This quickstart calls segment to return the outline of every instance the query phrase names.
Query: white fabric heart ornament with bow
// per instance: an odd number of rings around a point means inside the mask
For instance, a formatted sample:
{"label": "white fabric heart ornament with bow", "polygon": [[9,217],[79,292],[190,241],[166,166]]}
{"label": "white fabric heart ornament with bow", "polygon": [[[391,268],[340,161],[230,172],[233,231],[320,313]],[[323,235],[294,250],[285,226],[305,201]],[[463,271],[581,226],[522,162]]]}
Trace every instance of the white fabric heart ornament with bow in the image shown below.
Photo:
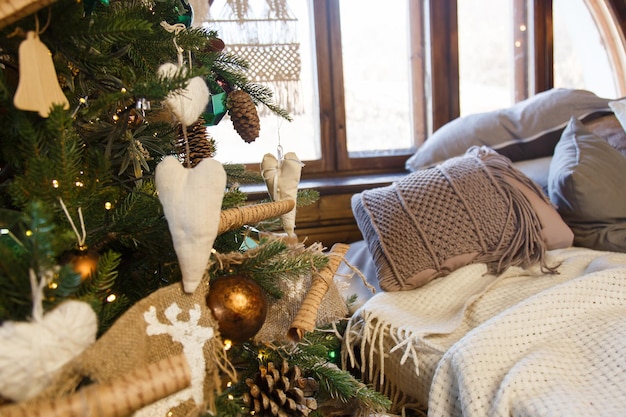
{"label": "white fabric heart ornament with bow", "polygon": [[[204,111],[209,101],[210,93],[207,85],[203,78],[198,76],[190,79],[187,85],[184,89],[171,92],[166,98],[164,102],[165,106],[172,112],[180,123],[186,126],[190,126],[197,121]],[[179,67],[172,63],[167,63],[160,66],[158,70],[158,75],[164,78],[172,78],[177,74]]]}
{"label": "white fabric heart ornament with bow", "polygon": [[182,274],[184,292],[193,293],[202,280],[210,258],[212,248],[218,232],[222,202],[226,186],[227,177],[222,164],[218,161],[211,158],[206,158],[193,168],[184,168],[174,156],[169,156],[157,165],[155,173],[155,183],[173,241]]}
{"label": "white fabric heart ornament with bow", "polygon": [[[269,194],[273,201],[296,200],[303,164],[294,152],[287,152],[280,161],[272,154],[265,154],[261,164],[261,173],[268,189]],[[281,216],[281,222],[284,230],[290,237],[295,235],[294,231],[295,227],[296,210],[295,206],[291,211]]]}

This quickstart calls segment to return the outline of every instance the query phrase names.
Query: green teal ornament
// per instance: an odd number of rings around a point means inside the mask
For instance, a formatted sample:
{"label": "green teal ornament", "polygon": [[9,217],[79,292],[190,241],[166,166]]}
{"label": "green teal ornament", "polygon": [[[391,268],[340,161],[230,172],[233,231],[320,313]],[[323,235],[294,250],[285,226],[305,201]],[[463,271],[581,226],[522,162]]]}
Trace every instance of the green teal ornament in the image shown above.
{"label": "green teal ornament", "polygon": [[176,23],[180,23],[184,24],[187,28],[191,27],[193,20],[194,14],[193,9],[188,0],[179,0],[176,4],[175,9],[178,14],[178,18]]}
{"label": "green teal ornament", "polygon": [[[84,0],[84,10],[86,15],[91,15],[95,9],[96,6],[98,2],[98,0]],[[100,3],[106,6],[109,6],[109,0],[99,0]]]}
{"label": "green teal ornament", "polygon": [[211,79],[207,79],[207,84],[211,94],[207,105],[203,114],[202,115],[205,121],[204,126],[214,126],[218,124],[227,112],[226,102],[227,98],[227,94],[224,90],[218,83]]}

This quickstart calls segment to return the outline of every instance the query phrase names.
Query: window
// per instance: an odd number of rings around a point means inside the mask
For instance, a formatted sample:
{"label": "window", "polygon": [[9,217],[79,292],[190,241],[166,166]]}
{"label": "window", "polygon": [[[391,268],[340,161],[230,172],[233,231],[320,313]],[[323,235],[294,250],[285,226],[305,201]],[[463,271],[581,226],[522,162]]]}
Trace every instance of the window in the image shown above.
{"label": "window", "polygon": [[[386,2],[371,0],[318,0],[250,1],[214,0],[211,6],[211,18],[206,25],[217,28],[227,45],[241,45],[245,32],[255,42],[279,45],[297,42],[299,55],[299,89],[273,88],[279,96],[299,99],[293,122],[289,123],[271,115],[262,119],[261,138],[250,145],[240,141],[226,119],[209,131],[218,141],[218,160],[258,164],[265,152],[276,153],[279,143],[285,151],[295,151],[306,164],[303,175],[313,177],[357,176],[367,174],[403,172],[405,160],[432,131],[457,116],[505,107],[552,86],[584,88],[606,97],[626,96],[626,45],[616,12],[625,13],[611,0],[409,0]],[[266,19],[274,12],[269,5],[287,5],[285,22],[273,23],[284,28],[268,36],[261,28],[260,17]],[[233,15],[233,5],[245,3],[251,30],[221,30]]]}
{"label": "window", "polygon": [[[554,87],[560,87],[577,88],[590,90],[603,97],[615,98],[619,96],[619,86],[620,78],[614,73],[611,61],[610,42],[610,33],[603,33],[594,20],[594,14],[603,13],[603,9],[598,7],[600,2],[586,2],[582,0],[553,0],[554,32]],[[596,17],[601,20],[602,15]]]}
{"label": "window", "polygon": [[[458,28],[460,115],[488,111],[508,106],[514,102],[514,55],[518,52],[524,54],[522,42],[514,34],[513,3],[500,0],[458,0]],[[520,32],[525,32],[525,27]]]}
{"label": "window", "polygon": [[[223,162],[258,164],[266,152],[276,154],[279,145],[286,151],[295,151],[301,160],[312,161],[321,159],[318,87],[316,73],[316,64],[311,11],[309,2],[299,0],[285,2],[286,10],[280,11],[269,10],[264,0],[252,0],[248,2],[250,8],[240,11],[225,0],[215,0],[210,9],[210,20],[206,22],[207,27],[218,30],[218,34],[233,51],[249,60],[252,71],[250,75],[251,81],[270,86],[275,94],[275,101],[290,112],[293,121],[289,122],[260,108],[261,126],[260,137],[252,143],[246,143],[238,137],[227,117],[217,125],[209,128],[209,132],[216,141],[217,149],[216,158]],[[279,49],[269,49],[278,46],[298,48],[294,53],[284,52]],[[289,60],[289,64],[272,66],[272,60]],[[291,67],[296,67],[294,77],[291,73]]]}
{"label": "window", "polygon": [[411,149],[413,145],[411,126],[411,86],[409,62],[410,58],[408,0],[398,0],[386,3],[382,8],[378,0],[341,0],[339,4],[345,104],[346,136],[348,156],[352,158],[361,158],[372,156],[390,155]]}

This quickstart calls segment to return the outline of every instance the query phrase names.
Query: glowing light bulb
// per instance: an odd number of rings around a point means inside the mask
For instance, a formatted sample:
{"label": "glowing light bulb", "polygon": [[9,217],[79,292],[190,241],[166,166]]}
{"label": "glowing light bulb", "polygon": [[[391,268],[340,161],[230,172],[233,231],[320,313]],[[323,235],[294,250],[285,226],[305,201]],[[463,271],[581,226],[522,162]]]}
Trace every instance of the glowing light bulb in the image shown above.
{"label": "glowing light bulb", "polygon": [[58,288],[58,284],[56,282],[52,282],[49,284],[49,288],[51,289],[55,289]]}
{"label": "glowing light bulb", "polygon": [[25,233],[27,237],[29,237],[33,235],[33,234],[32,230],[27,230]]}
{"label": "glowing light bulb", "polygon": [[127,89],[123,87],[122,87],[120,91],[122,92],[120,93],[126,93],[127,91]]}
{"label": "glowing light bulb", "polygon": [[53,178],[52,183],[53,188],[59,188],[59,183],[55,178],[54,180]]}
{"label": "glowing light bulb", "polygon": [[106,301],[110,303],[115,301],[117,297],[116,296],[115,294],[111,294],[106,297]]}
{"label": "glowing light bulb", "polygon": [[104,205],[105,209],[107,210],[111,210],[112,208],[112,203],[110,202],[106,202]]}
{"label": "glowing light bulb", "polygon": [[232,341],[228,339],[225,339],[224,342],[224,350],[228,351],[229,350],[232,348]]}

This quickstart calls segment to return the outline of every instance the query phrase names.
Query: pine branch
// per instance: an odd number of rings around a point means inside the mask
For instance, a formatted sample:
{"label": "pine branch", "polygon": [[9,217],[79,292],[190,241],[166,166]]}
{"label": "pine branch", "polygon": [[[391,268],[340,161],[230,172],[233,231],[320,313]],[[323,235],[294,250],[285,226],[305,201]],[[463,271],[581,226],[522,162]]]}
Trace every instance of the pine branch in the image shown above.
{"label": "pine branch", "polygon": [[257,84],[251,83],[247,83],[241,86],[241,88],[248,93],[256,104],[260,103],[264,105],[271,111],[281,117],[289,121],[293,121],[291,117],[287,111],[281,108],[273,102],[273,92],[269,87]]}
{"label": "pine branch", "polygon": [[321,269],[328,261],[327,255],[307,249],[290,247],[283,241],[278,239],[272,240],[262,239],[257,246],[246,251],[243,257],[230,264],[228,257],[221,259],[221,262],[213,264],[209,272],[214,277],[234,272],[252,277],[271,297],[278,298],[282,297],[282,293],[277,284],[278,280],[298,278],[304,274],[310,273],[311,269]]}
{"label": "pine branch", "polygon": [[328,259],[325,255],[307,250],[290,250],[284,242],[279,240],[260,243],[257,256],[246,259],[240,268],[249,270],[256,281],[270,293],[274,297],[280,298],[282,294],[275,284],[279,279],[292,279],[297,278],[305,274],[310,273],[311,269],[320,269],[327,264]]}
{"label": "pine branch", "polygon": [[106,46],[118,44],[123,45],[129,43],[135,43],[150,36],[153,32],[152,23],[140,18],[134,18],[130,16],[108,15],[100,15],[98,19],[94,19],[82,25],[72,28],[71,32],[67,33],[72,43],[80,48],[89,49],[96,45],[102,45]]}
{"label": "pine branch", "polygon": [[28,278],[28,271],[31,261],[28,250],[24,243],[25,237],[25,231],[23,225],[23,213],[9,210],[0,210],[0,223],[11,232],[0,236],[0,273],[0,322],[7,320],[23,320],[29,315],[32,309],[30,302],[30,286]]}
{"label": "pine branch", "polygon": [[118,276],[117,268],[119,267],[121,260],[121,254],[112,251],[108,251],[100,255],[97,264],[96,271],[87,282],[86,284],[81,287],[79,295],[93,295],[96,297],[101,299],[110,292]]}
{"label": "pine branch", "polygon": [[[238,351],[233,353],[240,355],[243,362],[259,367],[257,361],[242,354],[245,349],[255,352],[257,357],[263,357],[263,363],[271,362],[278,363],[285,359],[292,365],[298,366],[304,374],[315,379],[320,385],[320,392],[316,394],[316,398],[322,403],[329,400],[343,404],[350,404],[352,409],[358,409],[375,413],[383,413],[391,407],[391,401],[382,394],[370,388],[360,381],[347,371],[341,369],[328,361],[328,350],[325,342],[313,343],[309,339],[292,346],[283,345],[277,347],[248,343]],[[252,368],[243,370],[246,375],[257,370]],[[239,391],[233,391],[234,395]]]}
{"label": "pine branch", "polygon": [[253,171],[248,170],[243,164],[224,164],[224,168],[227,174],[229,180],[229,184],[255,184],[262,183],[263,179],[259,172]]}
{"label": "pine branch", "polygon": [[111,222],[107,227],[106,232],[115,235],[118,241],[128,248],[141,248],[157,254],[163,246],[163,236],[170,236],[162,212],[162,208],[154,192],[154,184],[150,181],[145,181],[141,191],[129,193],[111,213]]}
{"label": "pine branch", "polygon": [[222,202],[222,209],[224,209],[241,206],[246,202],[247,198],[247,194],[242,191],[236,186],[227,189],[224,195]]}
{"label": "pine branch", "polygon": [[340,369],[333,364],[327,363],[312,365],[309,369],[314,378],[320,383],[320,389],[322,390],[333,399],[341,402],[347,404],[354,400],[356,400],[360,407],[371,412],[382,413],[388,410],[391,405],[391,401],[382,394],[368,387],[353,376],[348,372]]}
{"label": "pine branch", "polygon": [[[98,317],[98,332],[97,337],[99,337],[107,331],[112,326],[116,319],[120,317],[132,304],[130,299],[123,294],[118,296],[117,296],[113,302],[105,302],[101,307]],[[98,301],[102,302],[102,300],[94,300]]]}
{"label": "pine branch", "polygon": [[299,189],[297,193],[297,207],[301,207],[306,206],[313,204],[318,201],[320,196],[318,191],[310,188],[304,189]]}
{"label": "pine branch", "polygon": [[[212,68],[215,73],[227,81],[231,81],[235,79],[244,80],[244,85],[247,80],[244,73],[249,69],[249,63],[243,58],[237,55],[230,53],[221,53],[216,57]],[[232,83],[235,85],[240,85],[240,83]]]}

